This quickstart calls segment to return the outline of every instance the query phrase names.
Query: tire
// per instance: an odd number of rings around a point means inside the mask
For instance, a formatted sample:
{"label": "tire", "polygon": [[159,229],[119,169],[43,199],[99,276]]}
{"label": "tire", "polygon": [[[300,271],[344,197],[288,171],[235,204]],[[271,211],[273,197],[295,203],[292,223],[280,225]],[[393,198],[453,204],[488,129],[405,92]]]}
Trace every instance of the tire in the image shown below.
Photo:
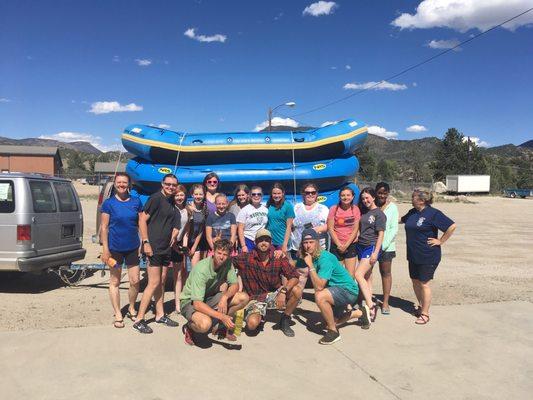
{"label": "tire", "polygon": [[509,197],[514,198],[516,198],[516,193],[515,192],[511,192],[509,195]]}

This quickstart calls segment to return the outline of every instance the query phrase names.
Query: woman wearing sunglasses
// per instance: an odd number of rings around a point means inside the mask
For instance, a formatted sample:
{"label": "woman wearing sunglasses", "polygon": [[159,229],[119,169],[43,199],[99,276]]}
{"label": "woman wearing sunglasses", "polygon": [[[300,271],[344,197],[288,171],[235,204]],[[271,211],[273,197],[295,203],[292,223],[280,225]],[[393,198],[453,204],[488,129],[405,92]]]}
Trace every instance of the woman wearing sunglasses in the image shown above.
{"label": "woman wearing sunglasses", "polygon": [[244,207],[239,213],[237,217],[238,233],[239,242],[241,246],[242,252],[247,253],[255,248],[255,234],[261,229],[266,227],[268,220],[268,209],[261,203],[263,194],[262,189],[258,186],[252,186],[250,193],[251,203]]}
{"label": "woman wearing sunglasses", "polygon": [[213,213],[216,212],[216,208],[215,201],[216,198],[219,193],[218,191],[220,186],[220,180],[218,176],[215,172],[213,172],[206,175],[203,181],[203,185],[205,192],[205,199],[207,208],[209,213]]}

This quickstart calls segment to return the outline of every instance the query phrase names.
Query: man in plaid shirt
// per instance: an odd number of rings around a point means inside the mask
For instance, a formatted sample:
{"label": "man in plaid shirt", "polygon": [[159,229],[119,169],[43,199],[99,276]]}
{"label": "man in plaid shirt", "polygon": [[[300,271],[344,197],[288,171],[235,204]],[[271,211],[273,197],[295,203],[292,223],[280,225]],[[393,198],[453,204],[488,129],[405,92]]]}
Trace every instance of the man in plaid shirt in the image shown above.
{"label": "man in plaid shirt", "polygon": [[[291,327],[291,316],[302,296],[302,289],[298,286],[299,276],[294,266],[291,265],[286,257],[275,258],[271,233],[265,229],[261,229],[256,233],[255,240],[256,248],[250,252],[241,254],[234,258],[233,262],[242,280],[244,291],[249,295],[252,302],[264,302],[270,292],[276,292],[275,302],[277,309],[284,310],[280,323],[280,329],[286,336],[293,337],[295,333]],[[247,315],[246,325],[249,330],[254,331],[258,328],[261,322],[261,314],[253,311]],[[283,286],[282,275],[287,282]]]}

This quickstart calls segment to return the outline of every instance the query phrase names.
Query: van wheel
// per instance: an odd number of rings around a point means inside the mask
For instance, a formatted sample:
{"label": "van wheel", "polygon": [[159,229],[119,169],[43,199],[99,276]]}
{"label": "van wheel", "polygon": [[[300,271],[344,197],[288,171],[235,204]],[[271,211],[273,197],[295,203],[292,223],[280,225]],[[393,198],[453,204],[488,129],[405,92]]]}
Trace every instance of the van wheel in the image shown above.
{"label": "van wheel", "polygon": [[516,198],[516,193],[515,192],[511,192],[509,196],[512,198]]}

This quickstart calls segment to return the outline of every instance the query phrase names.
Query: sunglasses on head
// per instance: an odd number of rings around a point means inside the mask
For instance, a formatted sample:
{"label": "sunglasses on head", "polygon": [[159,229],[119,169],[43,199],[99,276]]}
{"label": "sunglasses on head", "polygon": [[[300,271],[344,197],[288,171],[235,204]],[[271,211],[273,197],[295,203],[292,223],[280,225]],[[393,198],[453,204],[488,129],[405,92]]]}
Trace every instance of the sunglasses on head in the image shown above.
{"label": "sunglasses on head", "polygon": [[251,196],[262,196],[262,193],[251,193]]}
{"label": "sunglasses on head", "polygon": [[307,195],[316,195],[317,193],[317,191],[305,191],[304,194]]}

